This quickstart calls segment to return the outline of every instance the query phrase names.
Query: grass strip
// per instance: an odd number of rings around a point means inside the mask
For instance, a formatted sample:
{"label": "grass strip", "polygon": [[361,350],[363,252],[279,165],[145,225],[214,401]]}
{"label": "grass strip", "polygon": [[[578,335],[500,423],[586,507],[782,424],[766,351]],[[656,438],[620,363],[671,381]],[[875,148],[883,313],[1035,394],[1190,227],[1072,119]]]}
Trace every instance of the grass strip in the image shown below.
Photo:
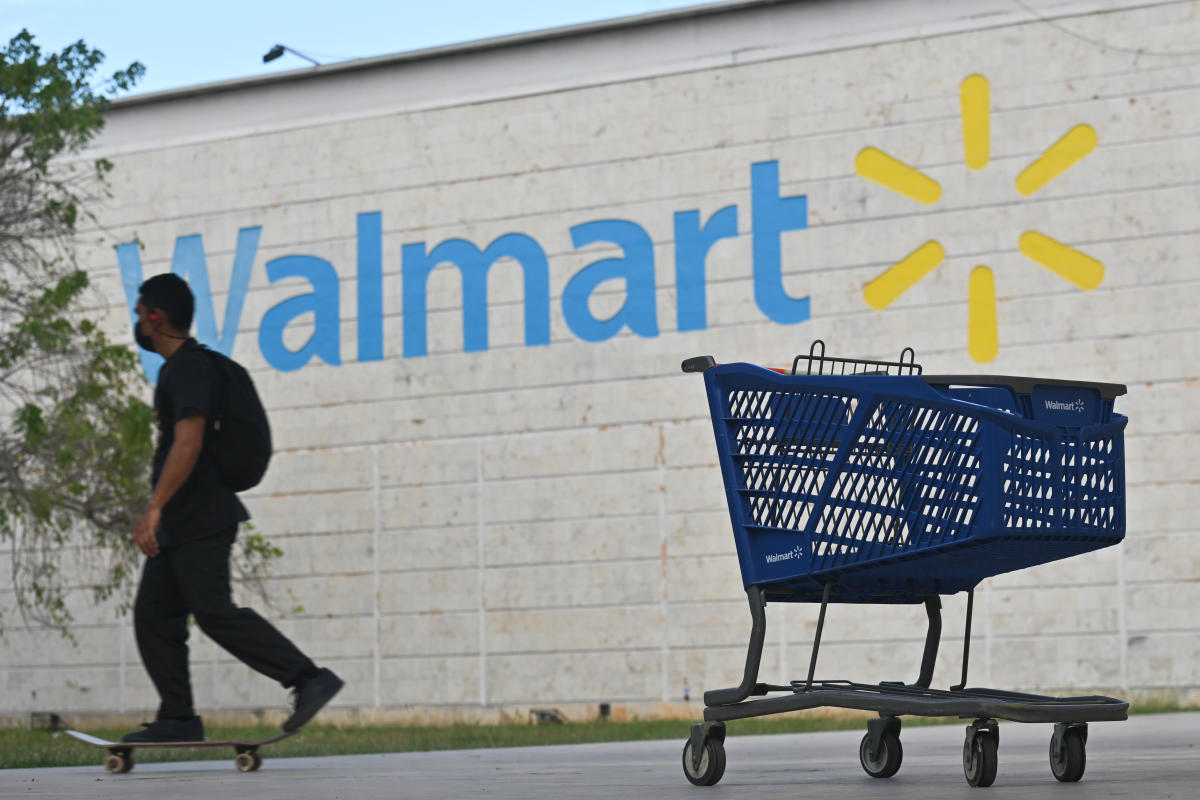
{"label": "grass strip", "polygon": [[[300,734],[262,749],[264,759],[309,756],[429,751],[677,739],[681,746],[688,735],[690,722],[674,720],[638,720],[627,722],[570,722],[558,724],[520,724],[425,726],[329,726],[310,723]],[[100,765],[108,751],[79,742],[63,733],[40,730],[0,729],[0,769]],[[865,728],[864,717],[844,716],[756,718],[729,723],[729,736],[786,733]],[[140,749],[134,756],[137,763],[233,759],[233,748],[194,748],[190,749]],[[213,727],[206,731],[208,740],[255,740],[269,738],[279,731],[269,727]],[[92,735],[115,741],[128,730],[87,730]],[[906,719],[905,724],[921,724],[916,720]]]}

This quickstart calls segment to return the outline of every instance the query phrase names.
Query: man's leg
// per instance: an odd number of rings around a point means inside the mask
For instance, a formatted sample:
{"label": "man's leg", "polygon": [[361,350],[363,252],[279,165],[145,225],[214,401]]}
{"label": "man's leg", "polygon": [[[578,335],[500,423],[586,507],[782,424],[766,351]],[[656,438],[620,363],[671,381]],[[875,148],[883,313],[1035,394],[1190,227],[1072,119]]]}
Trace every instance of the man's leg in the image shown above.
{"label": "man's leg", "polygon": [[187,610],[175,580],[169,553],[163,551],[156,557],[146,559],[134,606],[134,626],[137,644],[144,665],[160,696],[159,719],[182,719],[194,716],[193,700],[189,676]]}
{"label": "man's leg", "polygon": [[318,673],[316,665],[271,624],[251,609],[236,607],[232,600],[229,566],[229,558],[236,535],[236,526],[220,534],[184,543],[175,548],[174,571],[184,603],[193,614],[200,628],[220,646],[255,670],[289,687]]}

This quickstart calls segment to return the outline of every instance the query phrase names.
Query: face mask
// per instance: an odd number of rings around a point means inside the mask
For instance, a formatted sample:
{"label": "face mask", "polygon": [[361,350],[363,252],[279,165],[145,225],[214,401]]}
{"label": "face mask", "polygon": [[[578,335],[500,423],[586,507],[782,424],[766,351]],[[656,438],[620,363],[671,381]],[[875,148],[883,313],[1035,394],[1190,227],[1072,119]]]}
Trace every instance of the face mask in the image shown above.
{"label": "face mask", "polygon": [[133,322],[133,329],[134,337],[138,345],[143,349],[152,352],[156,352],[152,338],[141,333],[137,322]]}

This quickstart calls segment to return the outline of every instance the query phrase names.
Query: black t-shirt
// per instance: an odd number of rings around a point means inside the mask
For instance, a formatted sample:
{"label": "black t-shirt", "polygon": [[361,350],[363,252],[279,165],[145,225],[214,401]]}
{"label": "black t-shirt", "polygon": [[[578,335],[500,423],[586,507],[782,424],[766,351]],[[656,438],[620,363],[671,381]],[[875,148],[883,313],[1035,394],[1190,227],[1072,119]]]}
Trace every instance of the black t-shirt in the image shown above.
{"label": "black t-shirt", "polygon": [[[250,518],[248,513],[234,492],[223,484],[211,454],[204,448],[188,478],[165,505],[157,537],[160,546],[166,547],[216,534]],[[154,407],[159,428],[158,445],[153,459],[152,486],[157,484],[174,439],[174,426],[187,409],[193,409],[208,418],[212,412],[217,390],[217,377],[209,356],[202,352],[194,339],[188,339],[161,367],[154,396]],[[206,423],[205,435],[207,440],[209,427]]]}

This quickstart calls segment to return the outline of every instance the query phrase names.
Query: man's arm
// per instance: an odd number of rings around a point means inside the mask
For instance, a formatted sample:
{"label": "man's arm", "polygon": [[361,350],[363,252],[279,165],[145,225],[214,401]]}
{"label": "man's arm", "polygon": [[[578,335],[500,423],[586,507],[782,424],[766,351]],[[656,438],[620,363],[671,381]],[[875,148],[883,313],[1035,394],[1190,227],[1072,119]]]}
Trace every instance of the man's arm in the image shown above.
{"label": "man's arm", "polygon": [[134,540],[147,556],[157,556],[159,549],[156,534],[163,508],[190,475],[201,453],[205,429],[205,417],[194,409],[187,409],[174,427],[174,440],[167,456],[147,510],[134,526]]}

